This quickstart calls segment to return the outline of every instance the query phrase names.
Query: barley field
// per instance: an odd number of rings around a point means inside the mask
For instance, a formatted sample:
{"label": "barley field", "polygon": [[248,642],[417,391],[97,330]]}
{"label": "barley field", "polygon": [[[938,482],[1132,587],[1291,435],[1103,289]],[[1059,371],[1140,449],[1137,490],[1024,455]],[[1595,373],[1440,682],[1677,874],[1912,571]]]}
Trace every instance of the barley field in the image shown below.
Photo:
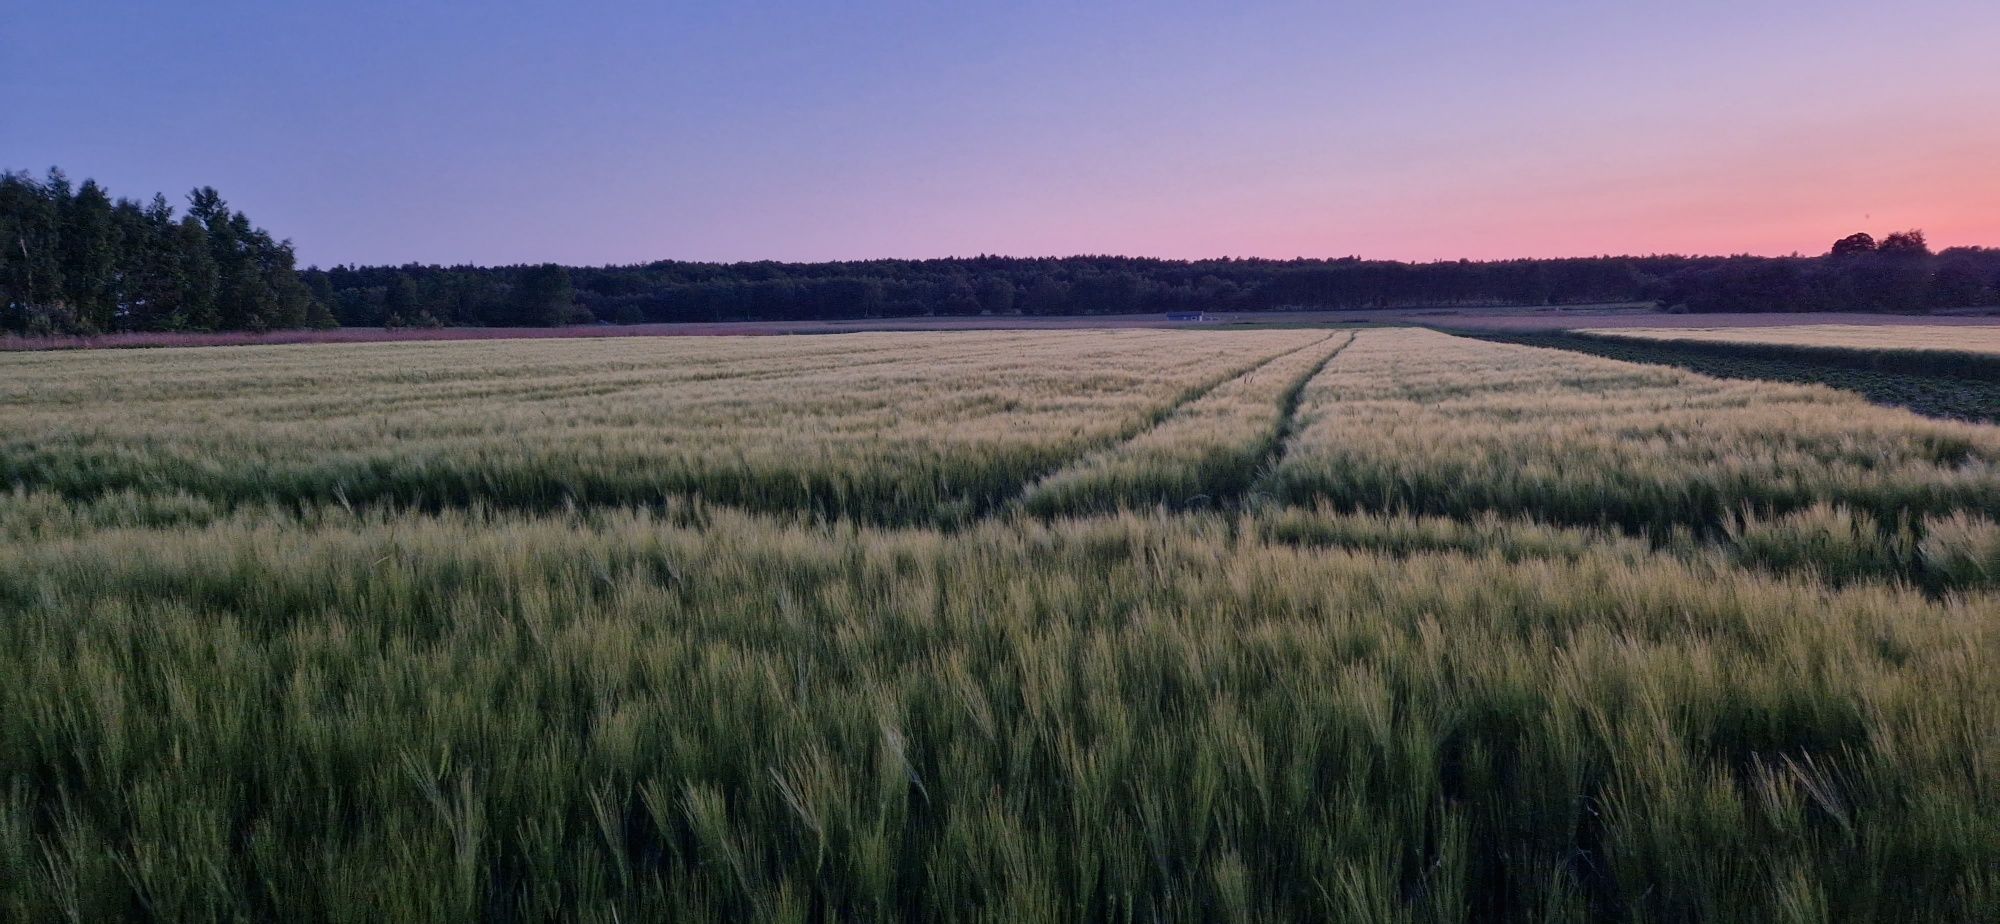
{"label": "barley field", "polygon": [[0,354],[0,917],[9,920],[555,921],[1990,921],[2000,887],[2000,427],[1926,418],[1823,387],[1742,381],[1418,330],[865,333],[831,337],[472,341]]}
{"label": "barley field", "polygon": [[1931,350],[1958,351],[2000,355],[2000,325],[1931,325],[1912,323],[1908,324],[1805,324],[1765,327],[1679,328],[1646,328],[1642,327],[1583,329],[1580,333],[1640,339],[1878,350]]}

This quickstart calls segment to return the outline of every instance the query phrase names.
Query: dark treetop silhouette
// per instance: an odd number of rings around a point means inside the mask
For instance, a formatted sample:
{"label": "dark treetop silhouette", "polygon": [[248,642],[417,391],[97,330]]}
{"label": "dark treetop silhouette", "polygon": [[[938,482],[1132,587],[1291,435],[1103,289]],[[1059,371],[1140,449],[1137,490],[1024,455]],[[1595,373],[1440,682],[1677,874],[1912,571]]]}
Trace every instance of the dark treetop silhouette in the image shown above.
{"label": "dark treetop silhouette", "polygon": [[546,326],[571,324],[1001,315],[1081,315],[1137,312],[1565,304],[1650,300],[1677,311],[1923,311],[1986,304],[2000,288],[2000,249],[1954,248],[1933,254],[1919,231],[1843,237],[1822,257],[1703,257],[1668,255],[1412,263],[1346,258],[1167,260],[1114,256],[945,258],[824,263],[657,263],[584,268],[543,265],[493,267],[416,265],[295,270],[293,249],[230,209],[213,187],[195,189],[178,220],[163,195],[146,204],[111,197],[92,180],[75,187],[60,170],[38,179],[24,173],[0,174],[0,327],[17,334],[176,330],[254,330],[337,326]]}

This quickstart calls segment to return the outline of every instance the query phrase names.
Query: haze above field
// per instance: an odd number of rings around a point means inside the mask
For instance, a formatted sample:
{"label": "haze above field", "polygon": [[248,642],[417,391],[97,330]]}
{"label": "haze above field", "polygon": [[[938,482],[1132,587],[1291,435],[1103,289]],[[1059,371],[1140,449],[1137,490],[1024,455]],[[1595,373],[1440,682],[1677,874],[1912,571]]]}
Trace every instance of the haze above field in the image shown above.
{"label": "haze above field", "polygon": [[937,8],[892,3],[730,6],[319,3],[178,5],[76,2],[10,10],[0,41],[0,80],[12,89],[0,127],[0,167],[38,169],[54,163],[120,190],[182,190],[209,183],[297,245],[302,263],[726,260],[1115,252],[1171,257],[1341,255],[1410,259],[1664,252],[1816,252],[1845,232],[1923,226],[1936,246],[2000,241],[2000,189],[1987,172],[2000,150],[2000,80],[1994,80],[2000,9],[1982,2],[1834,3],[1440,4],[1398,10],[1284,3],[1246,11],[1221,5]]}

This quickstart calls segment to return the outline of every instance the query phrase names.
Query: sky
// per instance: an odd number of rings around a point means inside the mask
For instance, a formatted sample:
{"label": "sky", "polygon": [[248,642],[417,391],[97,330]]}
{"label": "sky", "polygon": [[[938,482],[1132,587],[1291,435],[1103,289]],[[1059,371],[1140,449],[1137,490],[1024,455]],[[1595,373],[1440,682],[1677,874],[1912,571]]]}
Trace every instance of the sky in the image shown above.
{"label": "sky", "polygon": [[1514,2],[1089,3],[425,2],[0,1],[0,169],[62,169],[136,199],[208,185],[297,250],[302,264],[722,261],[1102,253],[1175,258],[1337,256],[1416,260],[1648,253],[1815,253],[1849,232],[1924,228],[1934,245],[2000,245],[2000,3],[1993,0]]}

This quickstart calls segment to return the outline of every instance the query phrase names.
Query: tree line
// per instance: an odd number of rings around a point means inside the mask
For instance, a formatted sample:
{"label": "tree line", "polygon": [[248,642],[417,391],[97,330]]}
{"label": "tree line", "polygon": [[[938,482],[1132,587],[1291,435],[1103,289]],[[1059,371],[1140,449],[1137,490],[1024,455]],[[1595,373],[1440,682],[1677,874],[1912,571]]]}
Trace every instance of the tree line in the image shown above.
{"label": "tree line", "polygon": [[1826,255],[1818,257],[1733,258],[1705,267],[1692,267],[1666,278],[1649,297],[1670,311],[1860,312],[1921,313],[1935,310],[1991,305],[2000,297],[2000,248],[1956,247],[1933,253],[1921,231],[1892,232],[1879,241],[1867,233],[1854,233],[1835,242]]}
{"label": "tree line", "polygon": [[314,297],[296,273],[293,246],[254,226],[244,213],[232,210],[212,186],[190,192],[185,213],[177,218],[165,197],[157,194],[147,203],[113,198],[94,179],[75,186],[60,169],[52,169],[42,178],[15,172],[0,173],[0,329],[19,334],[94,333],[135,330],[259,330],[336,325],[327,303]]}
{"label": "tree line", "polygon": [[340,326],[516,326],[1001,315],[1078,315],[1189,310],[1226,311],[1577,304],[1650,301],[1677,311],[1921,311],[1989,304],[2000,290],[2000,249],[1956,248],[1933,254],[1920,232],[1846,236],[1821,257],[1702,257],[1671,255],[1413,263],[1345,258],[1166,260],[1112,256],[1048,258],[977,257],[816,263],[662,261],[637,265],[571,268],[552,264],[491,267],[422,265],[297,268],[292,245],[255,226],[209,186],[191,191],[181,216],[158,194],[147,204],[112,197],[94,180],[77,185],[53,168],[44,177],[0,172],[0,330],[26,334],[172,330],[252,330]]}
{"label": "tree line", "polygon": [[[343,266],[304,274],[344,325],[724,322],[1002,315],[1058,316],[1182,311],[1260,311],[1654,302],[1673,311],[1875,311],[1912,313],[1992,304],[2000,290],[2000,249],[1956,248],[1933,255],[1917,231],[1890,235],[1879,249],[1814,257],[1706,257],[1660,256],[1412,263],[1358,259],[1228,259],[1183,261],[1107,256],[1052,258],[980,257],[801,264],[769,262],[722,264],[667,261],[612,267]],[[556,278],[540,288],[548,297],[521,298],[522,279]]]}
{"label": "tree line", "polygon": [[[1419,265],[1357,259],[1284,261],[1244,259],[1177,261],[1108,256],[1034,258],[980,257],[923,260],[883,260],[804,264],[769,262],[722,264],[663,261],[640,265],[584,268],[439,266],[339,267],[305,272],[307,284],[330,300],[341,323],[368,326],[401,324],[640,323],[1012,315],[1063,316],[1165,311],[1569,303],[1635,299],[1644,281],[1674,268],[1682,258],[1612,258]],[[575,299],[567,308],[519,293],[524,280],[552,274],[568,283]]]}

